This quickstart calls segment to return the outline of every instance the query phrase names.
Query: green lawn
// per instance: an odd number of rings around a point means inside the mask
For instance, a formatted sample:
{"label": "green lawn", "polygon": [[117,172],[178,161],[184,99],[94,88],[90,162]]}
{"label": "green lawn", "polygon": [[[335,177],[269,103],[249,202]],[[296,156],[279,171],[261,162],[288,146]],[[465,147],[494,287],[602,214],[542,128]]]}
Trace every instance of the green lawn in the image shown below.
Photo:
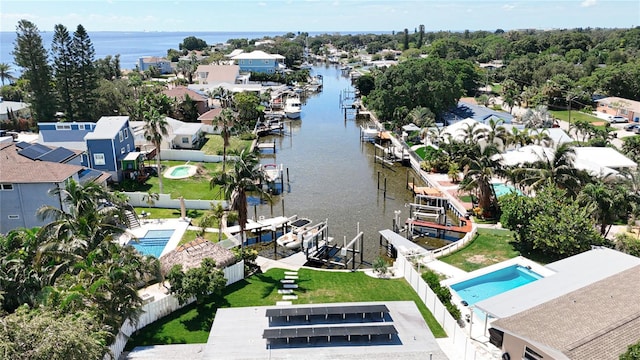
{"label": "green lawn", "polygon": [[[222,198],[219,193],[218,188],[210,189],[209,184],[210,180],[216,172],[221,171],[222,163],[202,163],[190,162],[191,165],[195,165],[201,168],[201,172],[191,177],[183,179],[170,179],[163,177],[163,183],[164,193],[171,194],[172,199],[178,198],[182,196],[186,199],[221,200]],[[151,193],[160,193],[159,184],[159,180],[157,176],[151,176],[144,184],[140,184],[131,182],[123,182],[120,186],[115,188],[115,190],[126,191],[137,191]],[[158,176],[162,176],[164,171],[173,166],[182,165],[186,163],[185,161],[161,161],[162,170]],[[150,163],[155,165],[155,161]]]}
{"label": "green lawn", "polygon": [[[143,211],[150,214],[147,218],[150,219],[160,219],[179,218],[181,214],[180,213],[180,209],[151,208],[144,207],[136,207],[135,210],[139,216]],[[206,210],[187,209],[187,217],[191,218],[196,220],[195,223],[197,223],[199,218],[203,216]]]}
{"label": "green lawn", "polygon": [[[132,347],[159,344],[198,343],[206,343],[217,308],[259,306],[274,305],[282,296],[276,292],[280,286],[280,279],[284,279],[284,269],[272,269],[263,274],[257,274],[226,288],[222,296],[216,296],[209,302],[199,305],[193,304],[173,313],[162,319],[144,328],[132,337],[126,346],[129,351]],[[371,278],[362,272],[330,272],[305,269],[300,269],[298,283],[300,287],[297,292],[298,296],[297,304],[366,301],[392,301],[409,300],[415,302],[433,334],[436,338],[446,337],[446,334],[412,288],[404,279],[384,280]]]}
{"label": "green lawn", "polygon": [[[208,134],[206,137],[207,140],[201,149],[204,153],[211,155],[222,155],[224,146],[223,145],[223,138],[219,135]],[[239,137],[235,136],[229,139],[230,143],[229,147],[227,149],[227,154],[238,154],[244,149],[249,149],[251,145],[252,141],[242,140]]]}
{"label": "green lawn", "polygon": [[520,255],[518,251],[514,249],[512,244],[513,238],[512,231],[496,229],[484,229],[480,228],[474,240],[462,249],[450,255],[438,259],[442,261],[468,272],[476,270]]}
{"label": "green lawn", "polygon": [[[579,111],[573,110],[571,112],[571,124],[579,120],[588,122],[593,123],[602,123],[606,121],[597,117]],[[563,121],[569,122],[569,110],[550,110],[550,112],[554,117]]]}

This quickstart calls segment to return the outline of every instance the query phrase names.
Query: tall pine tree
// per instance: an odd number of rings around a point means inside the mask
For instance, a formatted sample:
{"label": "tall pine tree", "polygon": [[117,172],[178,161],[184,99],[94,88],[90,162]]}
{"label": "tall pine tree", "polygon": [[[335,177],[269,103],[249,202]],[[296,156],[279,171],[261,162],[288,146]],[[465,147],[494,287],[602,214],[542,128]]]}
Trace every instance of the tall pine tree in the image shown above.
{"label": "tall pine tree", "polygon": [[47,53],[43,45],[42,38],[37,27],[28,20],[19,20],[16,30],[17,35],[14,44],[14,49],[12,53],[15,63],[22,68],[22,77],[28,81],[28,85],[30,109],[34,120],[44,122],[54,120],[55,106],[55,100],[53,93],[51,79],[51,69],[48,63],[48,58]]}
{"label": "tall pine tree", "polygon": [[96,68],[94,63],[95,59],[95,51],[92,43],[85,29],[82,25],[78,25],[73,37],[72,44],[74,62],[77,67],[73,80],[76,96],[74,96],[77,118],[82,121],[93,121],[97,120],[98,114],[95,113],[97,98],[98,78]]}
{"label": "tall pine tree", "polygon": [[73,81],[74,74],[77,69],[72,50],[72,39],[67,29],[64,25],[59,24],[55,26],[52,44],[53,70],[56,86],[57,97],[60,105],[64,110],[66,120],[70,121],[74,121],[76,117],[75,115],[74,96],[77,91],[74,87]]}

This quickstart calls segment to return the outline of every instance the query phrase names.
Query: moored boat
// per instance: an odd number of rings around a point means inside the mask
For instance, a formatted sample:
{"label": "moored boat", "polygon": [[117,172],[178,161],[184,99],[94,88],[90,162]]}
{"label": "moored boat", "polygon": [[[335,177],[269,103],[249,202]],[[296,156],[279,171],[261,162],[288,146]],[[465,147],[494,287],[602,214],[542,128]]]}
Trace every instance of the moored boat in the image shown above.
{"label": "moored boat", "polygon": [[296,95],[292,96],[286,97],[284,108],[284,112],[286,117],[292,119],[296,119],[300,118],[301,114],[301,103],[300,98]]}
{"label": "moored boat", "polygon": [[304,237],[304,233],[307,231],[306,226],[311,223],[311,220],[306,218],[300,218],[291,223],[291,231],[280,236],[276,241],[279,246],[284,247],[288,249],[296,249],[300,247],[302,243]]}

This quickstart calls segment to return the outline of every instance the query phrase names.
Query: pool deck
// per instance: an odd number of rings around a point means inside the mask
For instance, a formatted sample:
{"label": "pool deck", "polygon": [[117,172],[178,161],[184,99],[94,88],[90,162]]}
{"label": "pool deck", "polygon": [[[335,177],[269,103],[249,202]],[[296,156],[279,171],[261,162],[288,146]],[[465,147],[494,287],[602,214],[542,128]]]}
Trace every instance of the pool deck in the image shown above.
{"label": "pool deck", "polygon": [[151,219],[147,220],[142,220],[140,228],[130,229],[117,240],[122,245],[126,244],[130,241],[132,237],[142,238],[150,230],[175,230],[162,252],[161,256],[176,248],[190,224],[190,219]]}

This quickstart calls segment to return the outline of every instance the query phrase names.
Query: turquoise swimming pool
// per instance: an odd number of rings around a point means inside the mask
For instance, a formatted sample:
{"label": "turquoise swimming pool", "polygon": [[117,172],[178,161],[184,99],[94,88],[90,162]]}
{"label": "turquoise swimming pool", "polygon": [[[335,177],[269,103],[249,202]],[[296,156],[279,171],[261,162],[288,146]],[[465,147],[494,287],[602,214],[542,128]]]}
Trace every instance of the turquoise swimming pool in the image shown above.
{"label": "turquoise swimming pool", "polygon": [[451,285],[451,287],[468,305],[472,305],[478,302],[543,278],[544,277],[534,272],[528,268],[520,265],[514,265],[464,281]]}
{"label": "turquoise swimming pool", "polygon": [[148,230],[144,237],[138,238],[138,241],[133,240],[129,241],[129,245],[133,246],[137,251],[144,255],[152,256],[159,258],[168,242],[173,234],[175,230]]}
{"label": "turquoise swimming pool", "polygon": [[493,188],[495,193],[498,198],[504,195],[511,194],[509,193],[515,192],[520,195],[522,195],[521,191],[511,186],[507,185],[503,183],[492,183]]}

